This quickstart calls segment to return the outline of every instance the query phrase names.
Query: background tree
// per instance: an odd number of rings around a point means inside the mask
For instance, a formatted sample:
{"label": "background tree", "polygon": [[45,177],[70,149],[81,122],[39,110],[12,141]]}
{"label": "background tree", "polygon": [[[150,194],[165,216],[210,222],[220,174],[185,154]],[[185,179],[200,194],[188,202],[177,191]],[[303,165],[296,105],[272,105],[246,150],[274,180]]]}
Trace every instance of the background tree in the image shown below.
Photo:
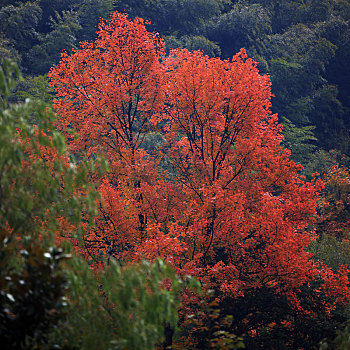
{"label": "background tree", "polygon": [[30,71],[36,75],[40,74],[44,74],[48,72],[53,63],[58,62],[62,51],[71,49],[74,47],[77,40],[77,35],[81,28],[78,18],[78,12],[66,11],[60,15],[57,11],[54,17],[50,18],[51,31],[45,34],[41,34],[38,44],[33,46],[26,55],[26,65]]}
{"label": "background tree", "polygon": [[151,20],[153,28],[161,32],[162,34],[167,35],[174,33],[181,35],[189,34],[194,32],[210,18],[220,13],[221,10],[225,4],[230,2],[226,0],[187,0],[183,1],[175,0],[143,0],[139,1],[131,0],[116,3],[115,9],[122,12],[126,11],[132,17],[140,17]]}
{"label": "background tree", "polygon": [[20,4],[17,6],[11,5],[5,6],[0,8],[0,31],[6,40],[1,43],[4,45],[7,41],[15,54],[11,58],[18,55],[20,59],[30,49],[32,45],[38,42],[39,35],[37,31],[37,26],[40,20],[42,13],[42,11],[38,3],[25,2]]}
{"label": "background tree", "polygon": [[350,231],[349,220],[350,215],[349,211],[350,207],[349,199],[350,187],[349,168],[338,166],[334,166],[332,169],[331,167],[325,177],[326,189],[326,193],[320,206],[320,211],[319,226],[318,228],[320,236],[325,235],[336,237],[339,240],[348,240]]}
{"label": "background tree", "polygon": [[[291,154],[291,158],[297,163],[301,164],[306,165],[310,159],[310,156],[317,147],[314,143],[318,140],[314,135],[315,126],[306,126],[298,127],[285,117],[283,120],[283,133],[284,137],[283,144],[287,149],[293,149],[293,153]],[[316,171],[312,171],[308,177],[309,181],[312,177],[312,173]]]}
{"label": "background tree", "polygon": [[267,37],[271,32],[271,19],[268,11],[258,4],[250,4],[238,2],[227,12],[217,17],[212,18],[212,19],[205,28],[208,38],[219,45],[222,51],[221,56],[223,58],[230,58],[243,47],[245,48],[250,56],[257,56],[262,54],[262,48],[264,47]]}

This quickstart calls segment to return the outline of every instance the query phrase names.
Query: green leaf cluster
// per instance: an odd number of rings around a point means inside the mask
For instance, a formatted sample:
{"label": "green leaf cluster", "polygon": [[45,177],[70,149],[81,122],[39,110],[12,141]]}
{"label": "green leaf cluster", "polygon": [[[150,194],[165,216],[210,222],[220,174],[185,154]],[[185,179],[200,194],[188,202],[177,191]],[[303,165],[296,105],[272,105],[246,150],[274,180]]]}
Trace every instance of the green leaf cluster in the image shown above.
{"label": "green leaf cluster", "polygon": [[[63,135],[52,127],[56,116],[51,109],[43,102],[28,99],[22,103],[9,103],[10,91],[16,86],[16,78],[20,78],[19,71],[16,65],[8,61],[4,61],[0,68],[0,214],[0,227],[5,229],[8,225],[14,234],[24,234],[40,233],[41,229],[37,223],[43,221],[52,233],[57,225],[57,215],[65,218],[78,227],[81,220],[81,212],[91,214],[95,212],[95,202],[97,195],[92,186],[83,180],[93,165],[86,163],[74,164],[68,157]],[[55,159],[48,159],[43,148],[48,152],[52,152],[56,155]],[[86,194],[79,197],[73,195],[74,190]]]}

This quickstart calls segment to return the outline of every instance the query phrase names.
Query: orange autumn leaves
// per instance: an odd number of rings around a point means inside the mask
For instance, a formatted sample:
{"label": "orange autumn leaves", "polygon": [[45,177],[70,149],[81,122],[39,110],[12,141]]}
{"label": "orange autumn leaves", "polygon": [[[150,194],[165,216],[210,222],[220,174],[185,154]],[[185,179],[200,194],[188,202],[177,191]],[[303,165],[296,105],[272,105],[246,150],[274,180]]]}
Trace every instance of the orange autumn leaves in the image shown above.
{"label": "orange autumn leaves", "polygon": [[[158,36],[147,31],[142,19],[129,20],[126,14],[112,13],[110,20],[100,24],[96,42],[84,43],[70,54],[63,54],[61,62],[50,71],[51,83],[57,93],[54,105],[59,115],[58,127],[65,132],[73,153],[91,158],[102,155],[109,161],[110,169],[102,180],[91,173],[92,180],[99,182],[102,199],[95,227],[84,236],[85,252],[97,262],[107,261],[112,257],[126,261],[155,258],[159,256],[170,262],[180,274],[192,274],[201,280],[206,286],[220,290],[222,295],[242,296],[247,289],[266,287],[295,299],[300,287],[308,280],[322,276],[326,293],[348,295],[347,269],[343,267],[337,275],[312,261],[306,248],[314,237],[313,225],[319,193],[323,185],[319,180],[307,184],[298,176],[301,166],[289,160],[289,151],[281,148],[281,128],[276,115],[270,114],[271,94],[269,77],[260,75],[255,61],[242,50],[230,60],[209,58],[202,53],[176,49],[166,58],[163,41]],[[146,146],[155,134],[159,140]],[[337,291],[328,281],[337,280]]]}

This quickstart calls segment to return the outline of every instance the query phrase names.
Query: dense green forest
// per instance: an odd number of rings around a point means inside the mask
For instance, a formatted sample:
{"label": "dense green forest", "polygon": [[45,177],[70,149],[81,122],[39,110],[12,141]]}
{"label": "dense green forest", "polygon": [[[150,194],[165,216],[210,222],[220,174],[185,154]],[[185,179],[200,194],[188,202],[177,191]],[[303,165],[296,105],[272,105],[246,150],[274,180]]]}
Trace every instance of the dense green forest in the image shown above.
{"label": "dense green forest", "polygon": [[[350,287],[348,282],[350,257],[350,0],[41,0],[31,1],[0,0],[0,264],[0,342],[8,349],[257,349],[349,349]],[[182,98],[193,93],[191,104]]]}

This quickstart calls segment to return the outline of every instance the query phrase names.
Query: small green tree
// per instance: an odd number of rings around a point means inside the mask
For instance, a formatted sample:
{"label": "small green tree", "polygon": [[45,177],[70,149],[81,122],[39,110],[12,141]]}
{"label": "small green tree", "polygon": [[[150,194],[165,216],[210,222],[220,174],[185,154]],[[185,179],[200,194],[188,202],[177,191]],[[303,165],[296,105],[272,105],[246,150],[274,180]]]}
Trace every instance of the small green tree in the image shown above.
{"label": "small green tree", "polygon": [[291,158],[296,162],[305,165],[310,158],[310,154],[316,149],[315,143],[317,140],[313,133],[315,126],[306,126],[298,127],[294,124],[287,118],[283,118],[283,124],[284,146],[292,151]]}
{"label": "small green tree", "polygon": [[0,343],[10,349],[41,347],[49,342],[48,335],[50,331],[64,315],[66,282],[60,261],[66,257],[62,250],[55,247],[55,231],[61,229],[63,223],[71,223],[78,231],[82,211],[90,215],[94,213],[97,194],[85,180],[89,168],[88,164],[82,163],[78,166],[71,163],[67,155],[63,136],[52,128],[52,122],[56,116],[43,102],[27,100],[23,103],[12,104],[8,102],[17,81],[21,76],[18,67],[10,61],[3,61],[0,67],[0,238],[1,245],[0,254]]}
{"label": "small green tree", "polygon": [[154,349],[165,340],[166,328],[176,329],[181,292],[186,288],[199,288],[198,282],[189,277],[183,279],[176,275],[173,269],[161,260],[157,260],[152,263],[144,262],[123,267],[113,260],[110,265],[96,277],[82,259],[74,259],[67,262],[70,285],[70,302],[69,317],[60,325],[60,331],[64,333],[70,345],[74,344],[79,349],[130,349],[141,350]]}

